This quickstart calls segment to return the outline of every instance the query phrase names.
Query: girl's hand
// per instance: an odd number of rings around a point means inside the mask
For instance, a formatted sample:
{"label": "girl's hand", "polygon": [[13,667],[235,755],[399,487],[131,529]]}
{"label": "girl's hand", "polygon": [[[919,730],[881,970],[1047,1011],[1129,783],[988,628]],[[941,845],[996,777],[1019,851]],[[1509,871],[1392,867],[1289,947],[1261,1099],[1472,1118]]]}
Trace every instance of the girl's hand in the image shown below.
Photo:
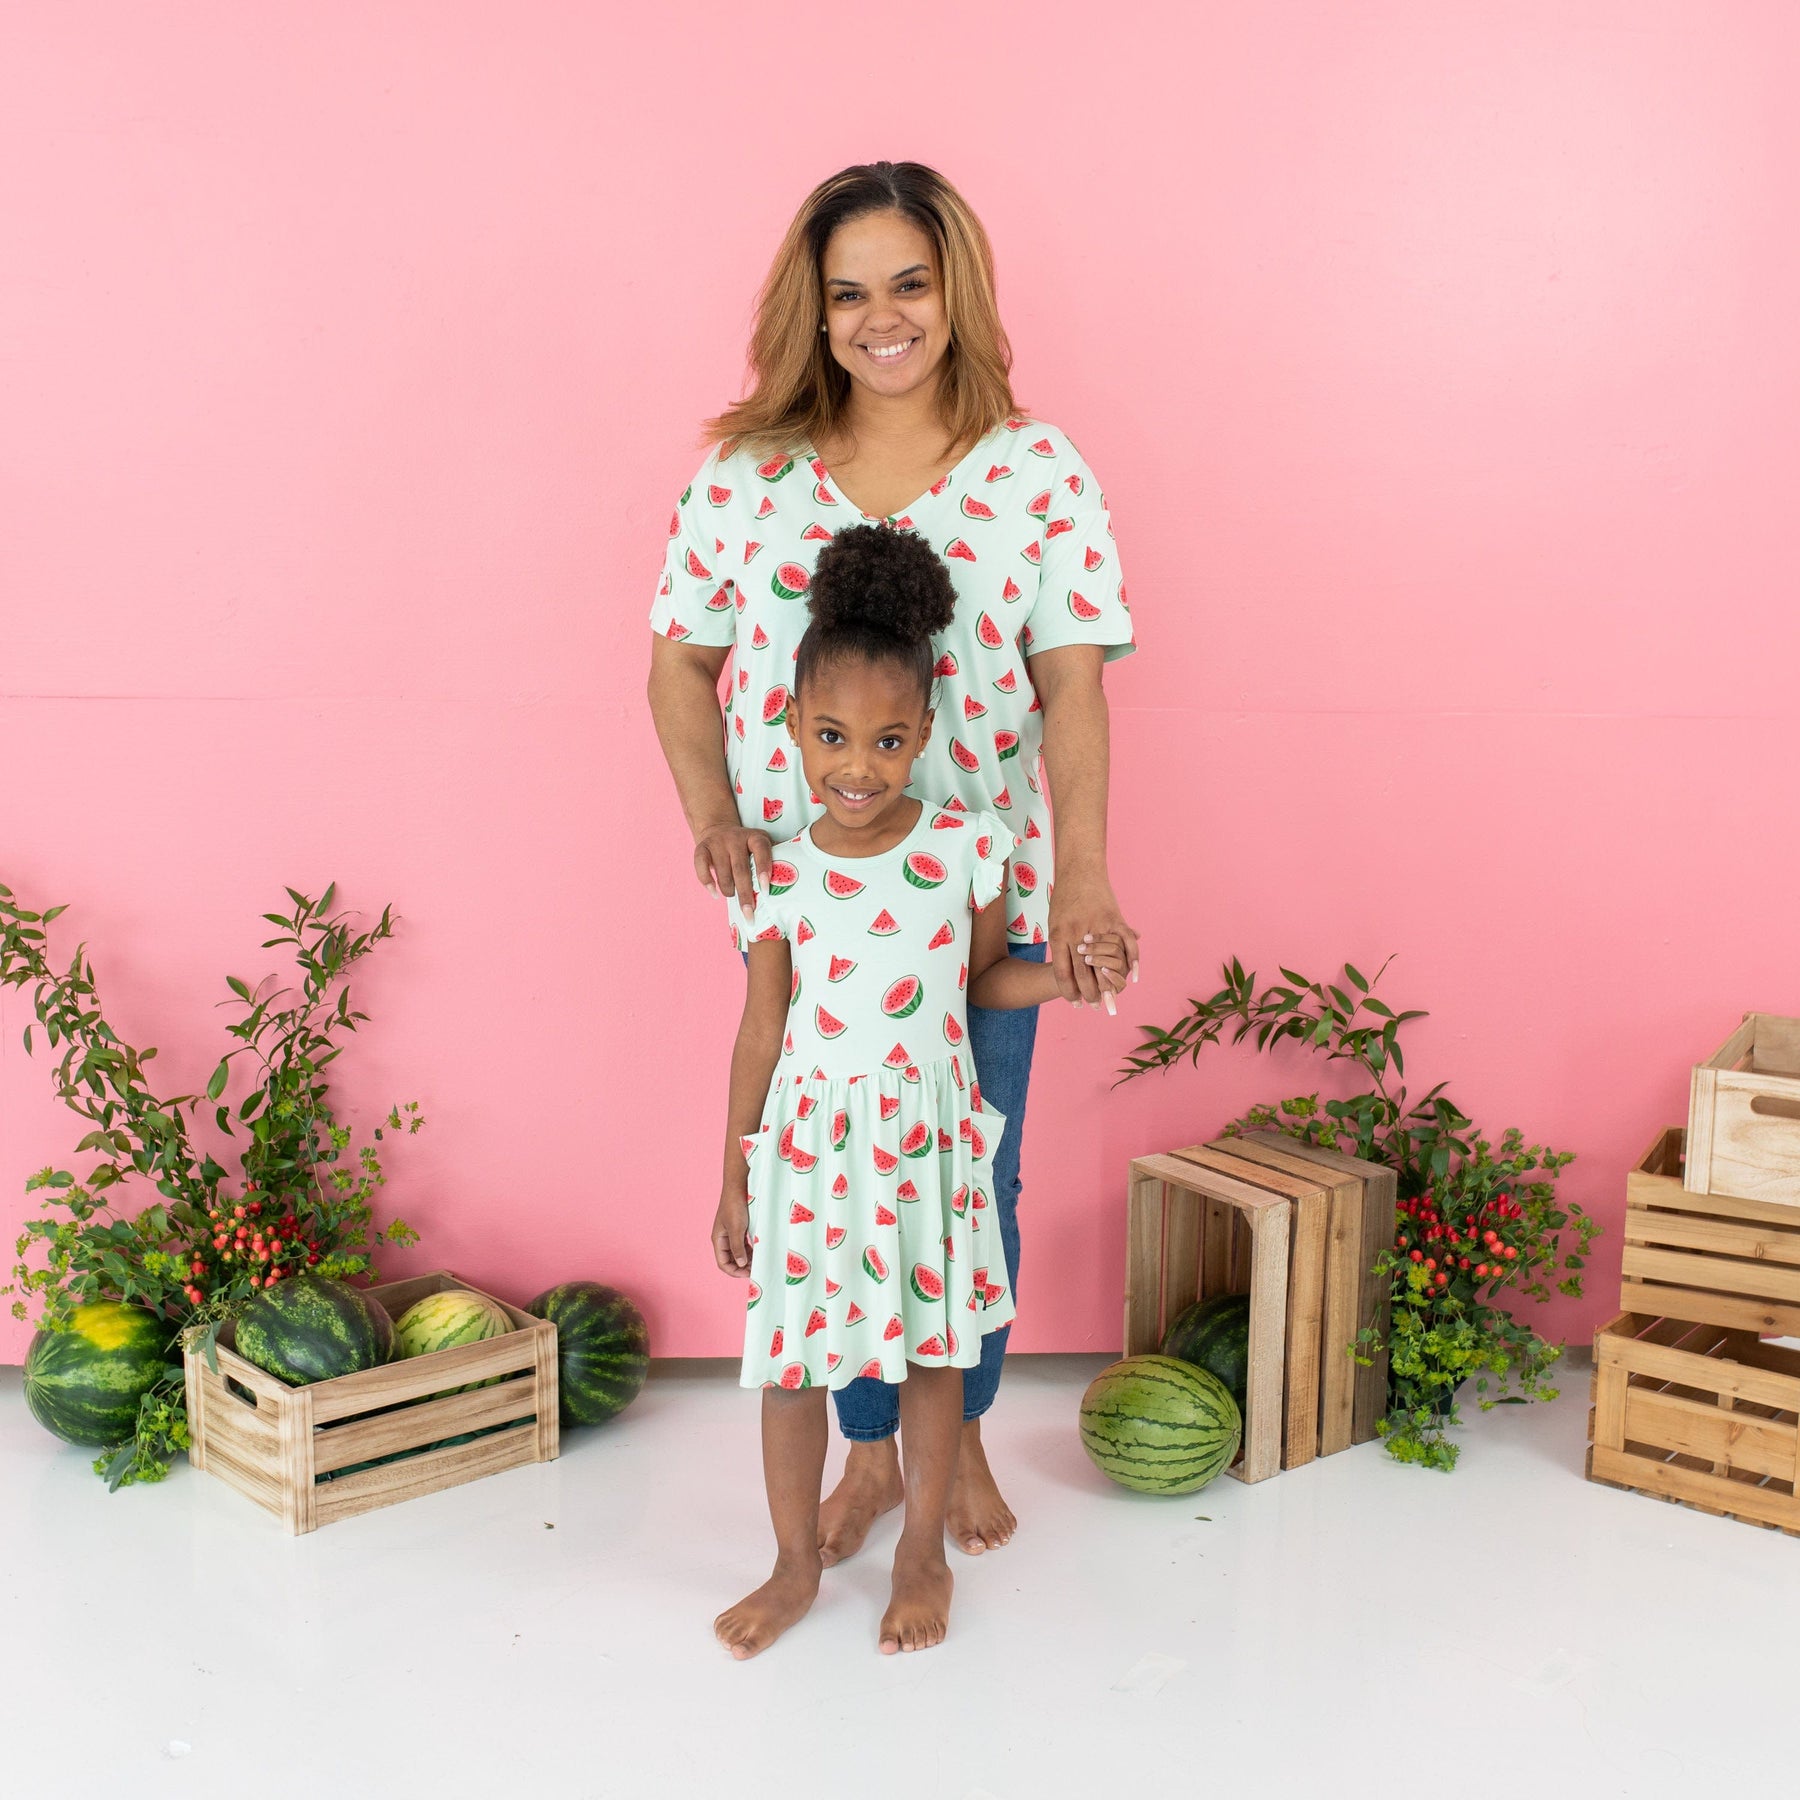
{"label": "girl's hand", "polygon": [[712,1228],[711,1239],[718,1267],[734,1279],[747,1279],[751,1261],[748,1241],[748,1203],[745,1191],[728,1185],[722,1193]]}
{"label": "girl's hand", "polygon": [[1082,954],[1087,939],[1115,938],[1122,944],[1131,980],[1138,979],[1139,950],[1137,934],[1123,919],[1108,878],[1103,871],[1092,875],[1073,872],[1058,875],[1050,907],[1050,961],[1055,971],[1059,993],[1066,999],[1089,1005],[1100,1005],[1104,991]]}
{"label": "girl's hand", "polygon": [[734,821],[710,826],[695,839],[694,866],[699,882],[725,900],[735,896],[746,917],[754,916],[758,894],[758,877],[766,879],[772,860],[772,838],[764,831],[746,829]]}

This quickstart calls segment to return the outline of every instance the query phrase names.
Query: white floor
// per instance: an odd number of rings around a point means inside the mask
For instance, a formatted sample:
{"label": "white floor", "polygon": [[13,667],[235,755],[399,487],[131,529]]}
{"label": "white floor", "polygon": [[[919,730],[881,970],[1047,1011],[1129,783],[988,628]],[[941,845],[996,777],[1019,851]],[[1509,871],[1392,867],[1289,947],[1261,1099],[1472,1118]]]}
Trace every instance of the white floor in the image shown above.
{"label": "white floor", "polygon": [[290,1539],[249,1502],[181,1465],[161,1487],[107,1495],[80,1452],[60,1448],[26,1414],[15,1370],[0,1371],[1,1792],[41,1800],[133,1796],[555,1796],[578,1800],[887,1800],[1075,1800],[1131,1794],[1377,1795],[1413,1786],[1468,1795],[1707,1797],[1791,1783],[1800,1541],[1582,1482],[1587,1375],[1574,1369],[1561,1402],[1478,1417],[1453,1477],[1399,1468],[1369,1445],[1249,1489],[1227,1480],[1186,1499],[1146,1500],[1112,1488],[1090,1469],[1073,1428],[1078,1395],[1102,1358],[1013,1358],[989,1437],[1023,1525],[1013,1547],[958,1567],[952,1640],[934,1652],[884,1659],[873,1648],[890,1533],[831,1574],[816,1612],[763,1659],[737,1666],[712,1643],[709,1619],[763,1574],[767,1555],[756,1464],[756,1404],[721,1363],[662,1365],[633,1411],[604,1431],[572,1434],[563,1458]]}

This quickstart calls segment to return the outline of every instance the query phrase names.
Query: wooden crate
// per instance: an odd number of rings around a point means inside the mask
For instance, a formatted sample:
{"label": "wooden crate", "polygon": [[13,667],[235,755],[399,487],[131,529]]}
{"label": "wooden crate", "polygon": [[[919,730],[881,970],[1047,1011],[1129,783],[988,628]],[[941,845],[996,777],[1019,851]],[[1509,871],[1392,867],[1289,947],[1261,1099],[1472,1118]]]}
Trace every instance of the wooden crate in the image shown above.
{"label": "wooden crate", "polygon": [[[497,1300],[516,1328],[508,1334],[304,1386],[290,1386],[236,1354],[228,1325],[219,1338],[216,1373],[201,1355],[184,1353],[191,1463],[231,1485],[280,1518],[290,1535],[526,1463],[551,1460],[559,1454],[557,1339],[554,1325]],[[447,1270],[435,1272],[367,1290],[395,1318],[420,1298],[452,1286],[482,1292]],[[495,1384],[449,1394],[445,1388],[496,1377]],[[472,1431],[485,1433],[472,1442],[429,1448]],[[354,1466],[397,1453],[401,1459],[365,1469]]]}
{"label": "wooden crate", "polygon": [[1716,1054],[1692,1072],[1685,1185],[1692,1193],[1719,1194],[1800,1208],[1800,1019],[1751,1012]]}
{"label": "wooden crate", "polygon": [[1628,1176],[1620,1305],[1633,1313],[1728,1327],[1764,1336],[1800,1335],[1800,1208],[1776,1202],[1694,1192],[1683,1178],[1684,1131],[1676,1127],[1660,1133]]}
{"label": "wooden crate", "polygon": [[1124,1346],[1126,1356],[1158,1352],[1167,1321],[1195,1299],[1226,1292],[1247,1292],[1251,1301],[1244,1444],[1230,1472],[1245,1482],[1261,1481],[1281,1472],[1284,1451],[1292,1200],[1189,1159],[1174,1155],[1134,1158],[1130,1168]]}
{"label": "wooden crate", "polygon": [[[1381,1253],[1393,1245],[1397,1227],[1397,1172],[1389,1165],[1368,1161],[1271,1131],[1228,1141],[1244,1146],[1264,1146],[1319,1169],[1333,1184],[1334,1199],[1327,1250],[1325,1341],[1322,1345],[1325,1387],[1331,1393],[1333,1381],[1348,1377],[1352,1388],[1351,1444],[1373,1441],[1388,1407],[1389,1358],[1385,1345],[1391,1314],[1392,1281],[1374,1268]],[[1365,1367],[1346,1353],[1363,1328],[1375,1329],[1385,1346]],[[1360,1213],[1345,1183],[1348,1179],[1360,1187]]]}
{"label": "wooden crate", "polygon": [[1596,1334],[1587,1478],[1800,1536],[1800,1352],[1761,1341],[1754,1332],[1639,1313],[1623,1313]]}

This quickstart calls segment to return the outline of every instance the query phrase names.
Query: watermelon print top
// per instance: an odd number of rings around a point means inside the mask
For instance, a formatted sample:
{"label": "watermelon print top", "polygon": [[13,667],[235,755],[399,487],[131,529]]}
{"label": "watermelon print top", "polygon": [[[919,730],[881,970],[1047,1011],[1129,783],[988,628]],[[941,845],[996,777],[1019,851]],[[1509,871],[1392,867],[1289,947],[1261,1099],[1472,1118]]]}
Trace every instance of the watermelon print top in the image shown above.
{"label": "watermelon print top", "polygon": [[[1041,764],[1042,714],[1025,661],[1033,653],[1074,644],[1099,644],[1111,661],[1133,650],[1133,632],[1109,514],[1097,479],[1064,433],[1039,421],[1011,419],[986,436],[931,490],[890,522],[923,535],[947,564],[959,598],[952,626],[938,638],[937,730],[913,769],[912,792],[928,805],[996,811],[1023,841],[1006,901],[1010,941],[1045,942],[1053,874],[1050,817]],[[744,824],[786,837],[818,814],[783,726],[794,655],[808,620],[805,597],[819,549],[842,525],[874,522],[844,497],[813,452],[758,464],[744,451],[723,457],[715,448],[678,501],[651,617],[652,629],[670,638],[734,650],[727,718],[728,767]]]}
{"label": "watermelon print top", "polygon": [[742,1386],[841,1386],[862,1374],[897,1383],[909,1364],[968,1367],[978,1363],[981,1337],[1014,1317],[998,1230],[992,1222],[993,1158],[1006,1120],[982,1104],[967,1046],[966,989],[972,913],[999,897],[1015,836],[995,814],[927,808],[902,842],[873,857],[832,858],[815,847],[809,830],[777,847],[766,894],[749,926],[730,902],[739,930],[754,938],[783,937],[789,945],[794,973],[787,1029],[759,1131],[747,1140],[751,1257]]}

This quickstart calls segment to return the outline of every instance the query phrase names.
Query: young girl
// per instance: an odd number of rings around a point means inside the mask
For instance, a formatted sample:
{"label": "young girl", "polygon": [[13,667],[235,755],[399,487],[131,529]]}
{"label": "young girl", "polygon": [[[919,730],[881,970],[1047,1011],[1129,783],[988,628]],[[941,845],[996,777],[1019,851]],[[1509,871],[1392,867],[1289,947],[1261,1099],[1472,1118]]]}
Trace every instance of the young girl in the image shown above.
{"label": "young girl", "polygon": [[[945,1637],[952,1583],[942,1536],[962,1425],[962,1370],[978,1362],[981,1337],[1014,1317],[998,1233],[989,1220],[993,1153],[1006,1121],[983,1104],[967,1048],[966,1002],[998,1010],[1038,1005],[1058,994],[1051,966],[1009,957],[999,897],[1014,836],[995,814],[926,805],[907,790],[913,764],[932,732],[933,635],[949,626],[956,598],[947,570],[923,539],[887,526],[844,529],[820,554],[809,592],[811,622],[798,647],[785,723],[822,816],[778,849],[752,920],[732,907],[749,966],[744,1013],[733,1058],[723,1188],[712,1237],[719,1268],[749,1283],[742,1385],[763,1387],[763,1468],[778,1552],[771,1579],[715,1620],[716,1634],[738,1659],[754,1655],[807,1612],[819,1585],[818,1511],[828,1432],[825,1392],[864,1374],[899,1385],[906,1513],[878,1643],[883,1653],[927,1648]],[[1125,945],[1106,938],[1086,952],[1105,991],[1124,986]]]}

